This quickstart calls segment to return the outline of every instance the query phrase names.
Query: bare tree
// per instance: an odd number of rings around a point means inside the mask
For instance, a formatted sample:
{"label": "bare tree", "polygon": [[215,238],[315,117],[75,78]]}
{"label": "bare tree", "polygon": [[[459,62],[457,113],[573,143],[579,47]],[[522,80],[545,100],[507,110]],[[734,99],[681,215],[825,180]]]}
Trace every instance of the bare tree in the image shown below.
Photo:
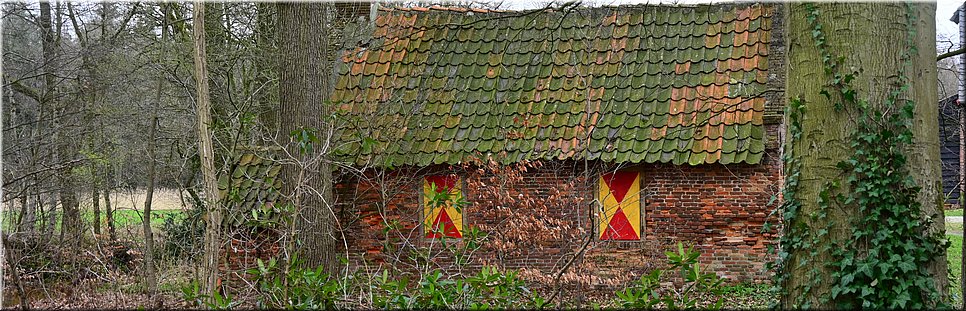
{"label": "bare tree", "polygon": [[[151,294],[155,294],[157,283],[157,274],[155,264],[155,255],[154,236],[151,225],[152,204],[157,178],[156,170],[158,161],[156,157],[157,133],[159,118],[159,110],[162,105],[162,96],[165,84],[163,76],[159,75],[157,81],[157,89],[155,95],[155,104],[151,110],[151,121],[147,143],[147,154],[150,159],[147,170],[147,183],[142,221],[143,232],[145,239],[145,258],[144,262],[146,290]],[[160,52],[158,56],[158,63],[163,64],[166,54],[168,35],[169,5],[162,3],[160,25],[161,31]]]}
{"label": "bare tree", "polygon": [[193,22],[195,73],[197,97],[197,119],[198,151],[201,161],[207,211],[205,218],[205,234],[203,271],[204,285],[204,293],[213,299],[218,281],[219,255],[221,244],[221,230],[222,214],[214,164],[213,146],[211,138],[211,127],[210,105],[208,91],[208,77],[205,38],[205,5],[200,1],[194,1]]}

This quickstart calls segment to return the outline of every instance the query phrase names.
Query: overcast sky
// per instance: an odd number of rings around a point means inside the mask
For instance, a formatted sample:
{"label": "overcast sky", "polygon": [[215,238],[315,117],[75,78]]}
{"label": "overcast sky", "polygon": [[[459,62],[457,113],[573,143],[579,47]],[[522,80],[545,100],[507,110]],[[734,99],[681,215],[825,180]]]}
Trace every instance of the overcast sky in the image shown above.
{"label": "overcast sky", "polygon": [[942,53],[948,49],[949,43],[945,40],[951,40],[957,44],[954,45],[958,46],[958,25],[950,21],[950,19],[954,13],[963,2],[961,1],[939,0],[941,1],[937,1],[936,23],[937,31],[937,52]]}

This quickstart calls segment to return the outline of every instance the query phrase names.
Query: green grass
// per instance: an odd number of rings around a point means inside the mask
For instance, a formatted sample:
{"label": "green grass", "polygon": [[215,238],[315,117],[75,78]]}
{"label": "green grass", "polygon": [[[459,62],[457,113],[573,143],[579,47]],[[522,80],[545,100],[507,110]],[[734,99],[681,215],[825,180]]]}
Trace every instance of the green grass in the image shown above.
{"label": "green grass", "polygon": [[946,222],[945,224],[947,232],[952,231],[959,232],[963,232],[964,227],[964,223],[958,223]]}
{"label": "green grass", "polygon": [[945,210],[945,215],[946,217],[955,216],[963,216],[963,209],[954,209],[952,210]]}
{"label": "green grass", "polygon": [[[136,210],[120,210],[115,212],[114,216],[115,220],[115,224],[119,227],[123,226],[140,225],[143,220],[143,215],[142,211]],[[182,214],[182,210],[156,210],[152,211],[151,226],[159,229],[163,224],[165,219],[178,216]],[[93,212],[89,212],[84,214],[85,221],[93,221]],[[106,222],[106,214],[101,212],[102,222]]]}
{"label": "green grass", "polygon": [[[142,223],[143,215],[142,211],[130,209],[123,209],[114,211],[114,223],[116,228],[121,228],[133,226],[140,228]],[[182,214],[182,210],[156,210],[152,212],[151,226],[154,228],[161,228],[167,218],[177,217]],[[17,220],[19,214],[14,211],[3,211],[3,221],[2,226],[3,230],[10,230]],[[81,210],[81,219],[90,227],[94,220],[94,214],[92,210]],[[106,230],[107,226],[106,217],[106,213],[102,210],[100,214],[102,230]],[[59,230],[61,218],[58,211],[56,228]]]}
{"label": "green grass", "polygon": [[947,251],[947,259],[951,275],[950,286],[950,292],[954,297],[953,302],[958,304],[961,298],[961,293],[959,288],[962,260],[961,251],[963,243],[963,237],[951,235],[947,235],[947,237],[951,243]]}

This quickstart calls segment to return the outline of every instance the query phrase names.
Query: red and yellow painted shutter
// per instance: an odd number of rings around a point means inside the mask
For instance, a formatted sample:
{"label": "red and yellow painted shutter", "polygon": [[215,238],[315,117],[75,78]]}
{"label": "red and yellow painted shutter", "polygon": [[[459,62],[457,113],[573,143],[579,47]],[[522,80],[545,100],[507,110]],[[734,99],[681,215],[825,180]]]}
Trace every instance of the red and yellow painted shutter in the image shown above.
{"label": "red and yellow painted shutter", "polygon": [[[423,202],[425,219],[423,220],[425,236],[427,238],[439,238],[443,237],[458,238],[462,238],[463,220],[461,211],[458,211],[454,205],[454,200],[462,197],[458,176],[454,175],[437,175],[435,176],[427,176],[424,180],[424,198]],[[448,190],[450,200],[446,200],[444,206],[433,206],[433,199],[437,193],[441,193]],[[435,184],[435,193],[433,192]]]}
{"label": "red and yellow painted shutter", "polygon": [[598,234],[601,240],[639,240],[641,236],[640,173],[635,171],[620,171],[600,175],[598,197],[603,207],[603,213],[600,218]]}

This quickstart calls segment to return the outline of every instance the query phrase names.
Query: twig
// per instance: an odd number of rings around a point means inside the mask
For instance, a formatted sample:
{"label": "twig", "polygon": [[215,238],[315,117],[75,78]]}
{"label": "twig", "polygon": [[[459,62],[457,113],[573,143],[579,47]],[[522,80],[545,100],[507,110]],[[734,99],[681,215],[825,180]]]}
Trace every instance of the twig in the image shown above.
{"label": "twig", "polygon": [[555,287],[556,287],[553,295],[548,299],[541,304],[538,308],[542,309],[556,298],[560,294],[561,290],[560,280],[562,276],[573,264],[577,258],[581,257],[586,250],[593,238],[593,234],[588,234],[588,237],[579,250],[558,272],[554,279]]}
{"label": "twig", "polygon": [[18,296],[20,297],[20,309],[24,311],[29,310],[29,299],[26,295],[23,286],[22,280],[19,275],[18,268],[12,257],[13,248],[8,245],[10,240],[9,236],[4,236],[2,239],[4,250],[5,256],[4,256],[9,265],[11,272],[11,276],[16,284]]}

